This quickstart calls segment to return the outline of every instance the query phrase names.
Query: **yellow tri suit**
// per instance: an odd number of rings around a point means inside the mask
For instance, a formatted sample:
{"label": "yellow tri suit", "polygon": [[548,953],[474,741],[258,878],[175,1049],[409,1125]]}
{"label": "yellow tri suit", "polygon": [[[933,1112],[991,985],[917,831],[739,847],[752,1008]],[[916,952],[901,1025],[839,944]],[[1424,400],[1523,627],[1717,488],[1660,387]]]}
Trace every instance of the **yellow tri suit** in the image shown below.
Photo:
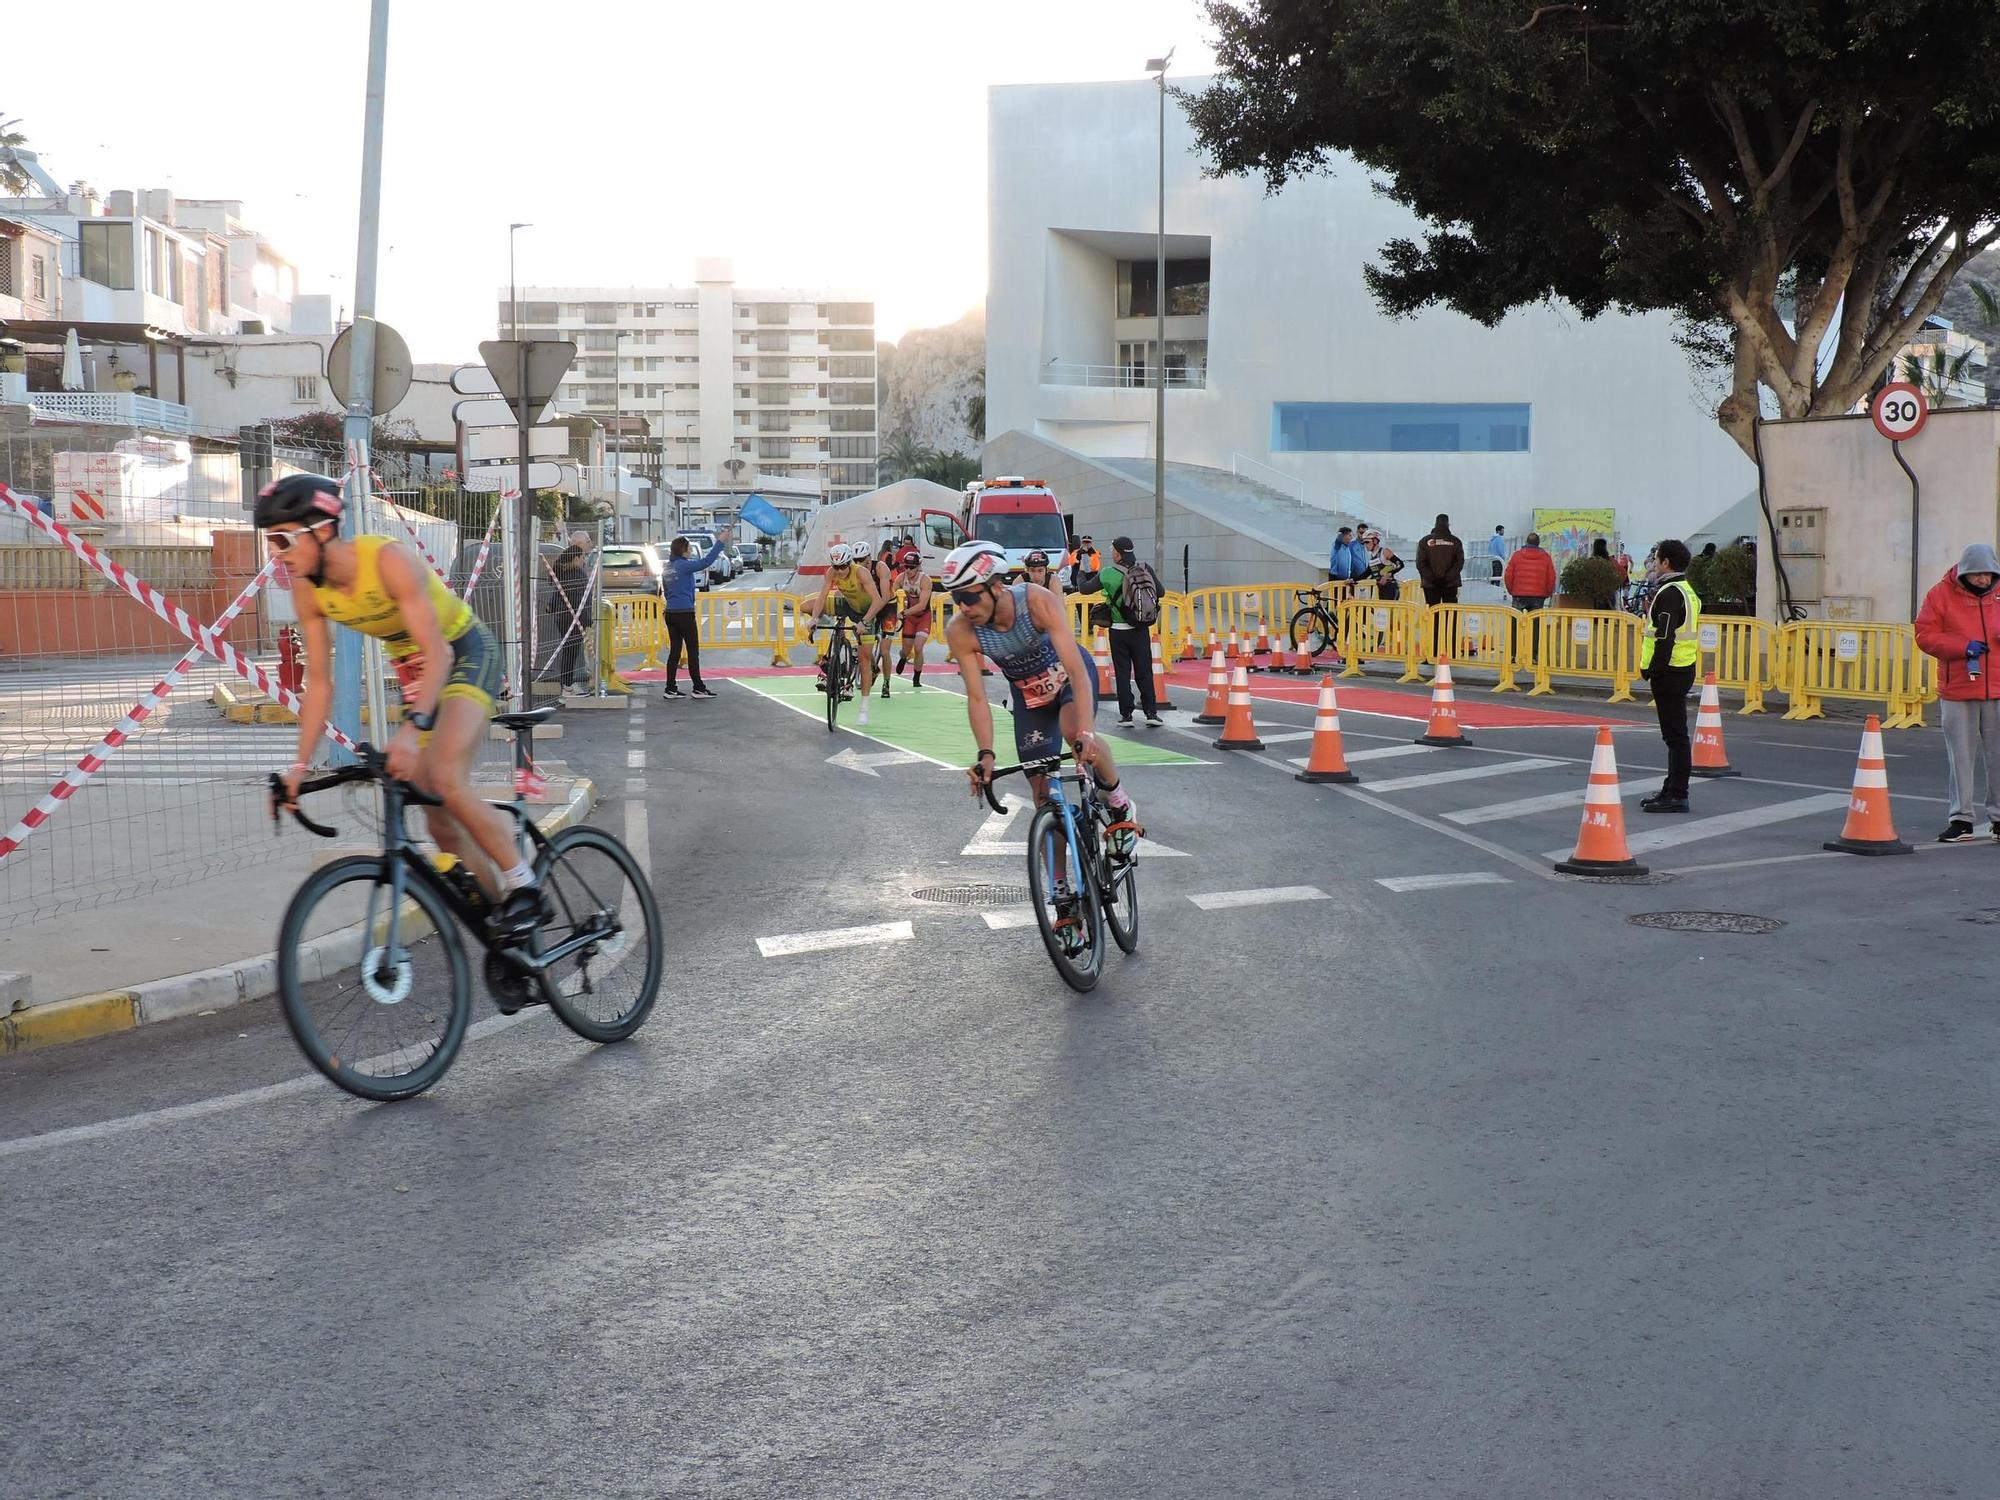
{"label": "yellow tri suit", "polygon": [[[383,641],[408,701],[424,671],[421,647],[408,630],[399,604],[388,594],[381,577],[380,553],[391,539],[377,534],[353,538],[357,573],[351,588],[307,583],[320,610],[328,619]],[[473,699],[490,714],[500,690],[501,667],[496,642],[465,601],[454,596],[439,577],[425,569],[428,597],[453,653],[452,669],[439,701],[456,697]]]}

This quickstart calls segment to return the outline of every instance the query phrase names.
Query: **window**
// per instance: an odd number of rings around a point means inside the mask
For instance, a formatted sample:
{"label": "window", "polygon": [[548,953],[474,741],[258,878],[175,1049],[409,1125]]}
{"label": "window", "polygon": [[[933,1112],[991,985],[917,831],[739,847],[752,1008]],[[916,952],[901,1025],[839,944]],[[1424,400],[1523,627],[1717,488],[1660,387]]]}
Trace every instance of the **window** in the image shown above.
{"label": "window", "polygon": [[34,300],[46,303],[49,299],[47,282],[48,260],[44,255],[30,255],[28,262],[30,273],[30,287],[29,296]]}
{"label": "window", "polygon": [[755,306],[756,322],[761,326],[784,325],[790,322],[790,305],[782,303],[760,303]]}
{"label": "window", "polygon": [[876,476],[874,464],[832,464],[828,466],[830,482],[837,485],[860,486],[875,484]]}
{"label": "window", "polygon": [[83,223],[79,225],[82,274],[84,279],[118,290],[134,290],[133,242],[132,227],[129,222],[116,221],[103,223]]}
{"label": "window", "polygon": [[836,406],[851,405],[873,405],[875,398],[875,390],[872,384],[867,385],[835,385],[830,388],[830,403]]}
{"label": "window", "polygon": [[869,332],[837,329],[823,332],[820,340],[833,352],[872,352],[874,348],[873,337]]}
{"label": "window", "polygon": [[819,315],[831,324],[872,325],[874,321],[873,303],[861,302],[857,303],[829,303],[819,305]]}
{"label": "window", "polygon": [[583,305],[582,312],[583,319],[587,324],[604,325],[616,324],[617,318],[617,304],[609,303],[591,303]]}
{"label": "window", "polygon": [[596,378],[611,378],[615,376],[616,361],[608,356],[599,358],[587,358],[582,362],[583,372],[586,376]]}
{"label": "window", "polygon": [[789,405],[791,398],[791,392],[785,384],[759,384],[755,389],[757,402],[761,405]]}
{"label": "window", "polygon": [[739,344],[743,346],[749,346],[753,344],[754,340],[754,336],[749,333],[742,333],[738,335]]}
{"label": "window", "polygon": [[[1169,340],[1167,344],[1166,370],[1168,387],[1205,388],[1206,340]],[[1153,340],[1141,341],[1120,341],[1118,353],[1119,385],[1150,388],[1154,380],[1152,363],[1157,347]]]}
{"label": "window", "polygon": [[871,379],[875,378],[875,361],[872,356],[854,357],[833,357],[829,362],[831,377]]}
{"label": "window", "polygon": [[758,412],[757,417],[757,427],[760,432],[775,433],[790,431],[791,417],[790,412]]}
{"label": "window", "polygon": [[560,305],[552,302],[524,302],[520,304],[522,321],[547,324],[553,324],[558,321],[560,313]]}
{"label": "window", "polygon": [[924,518],[925,531],[928,544],[934,547],[947,550],[956,549],[963,537],[962,531],[951,517],[933,512]]}
{"label": "window", "polygon": [[790,361],[783,359],[759,359],[756,372],[760,377],[784,379],[790,375]]}
{"label": "window", "polygon": [[771,458],[782,459],[790,456],[791,440],[787,438],[759,438],[757,444],[757,453],[760,458]]}
{"label": "window", "polygon": [[790,350],[790,334],[783,332],[760,332],[755,337],[757,349],[762,353],[784,353]]}
{"label": "window", "polygon": [[582,335],[581,348],[584,352],[596,352],[609,353],[615,350],[617,342],[616,332],[587,332]]}
{"label": "window", "polygon": [[318,405],[320,398],[318,375],[293,376],[294,384],[293,403],[305,405]]}
{"label": "window", "polygon": [[15,268],[15,243],[13,239],[0,236],[0,296],[18,296]]}
{"label": "window", "polygon": [[581,398],[586,406],[610,407],[616,404],[615,387],[610,384],[593,384],[582,387]]}
{"label": "window", "polygon": [[1530,405],[1525,404],[1373,403],[1297,403],[1273,404],[1271,448],[1277,452],[1528,452],[1530,447]]}
{"label": "window", "polygon": [[871,437],[838,437],[831,439],[830,456],[838,458],[851,458],[872,459],[876,457],[876,438]]}
{"label": "window", "polygon": [[876,429],[876,411],[872,408],[857,410],[837,410],[827,413],[829,430],[836,433],[847,432],[862,432],[873,433]]}
{"label": "window", "polygon": [[[1210,260],[1203,259],[1167,260],[1166,275],[1168,292],[1166,311],[1169,316],[1205,316],[1208,311],[1210,271]],[[1158,268],[1156,260],[1149,258],[1141,260],[1125,260],[1118,263],[1118,317],[1157,316],[1158,309],[1154,294]]]}

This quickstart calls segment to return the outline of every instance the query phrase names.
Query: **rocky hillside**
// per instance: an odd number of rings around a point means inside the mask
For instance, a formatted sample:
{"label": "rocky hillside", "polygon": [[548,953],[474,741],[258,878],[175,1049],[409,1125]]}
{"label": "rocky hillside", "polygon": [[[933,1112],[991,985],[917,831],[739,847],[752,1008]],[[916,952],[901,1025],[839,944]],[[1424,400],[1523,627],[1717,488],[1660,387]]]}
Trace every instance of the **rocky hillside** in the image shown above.
{"label": "rocky hillside", "polygon": [[976,310],[948,326],[910,331],[898,344],[878,344],[878,392],[881,446],[886,449],[904,434],[939,452],[978,457],[984,436],[970,431],[966,423],[966,400],[982,392],[979,379],[984,367],[985,337],[983,309]]}

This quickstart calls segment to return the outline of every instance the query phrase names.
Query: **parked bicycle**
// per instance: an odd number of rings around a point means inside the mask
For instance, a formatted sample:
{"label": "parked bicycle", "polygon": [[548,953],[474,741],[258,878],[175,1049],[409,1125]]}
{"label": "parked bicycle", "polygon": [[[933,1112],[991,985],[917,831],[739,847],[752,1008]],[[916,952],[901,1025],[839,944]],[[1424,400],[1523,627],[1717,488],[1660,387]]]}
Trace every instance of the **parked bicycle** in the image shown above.
{"label": "parked bicycle", "polygon": [[[655,1003],[664,961],[660,913],[644,872],[620,840],[599,826],[575,826],[546,837],[529,815],[521,788],[532,727],[557,710],[545,708],[493,718],[515,734],[516,795],[509,805],[546,899],[541,927],[522,937],[497,936],[488,929],[489,903],[462,865],[440,870],[415,847],[404,821],[408,805],[440,805],[420,788],[387,776],[385,755],[363,743],[357,761],[301,783],[299,796],[369,780],[381,789],[383,852],[339,859],[314,872],[299,888],[282,918],[277,951],[278,993],[286,1022],[311,1065],[342,1089],[365,1099],[389,1102],[422,1093],[443,1077],[462,1043],[472,1010],[471,982],[461,924],[485,947],[484,980],[502,1013],[545,1002],[576,1035],[600,1044],[626,1039],[640,1028]],[[294,806],[297,823],[322,838],[338,836]],[[279,816],[284,782],[272,777],[273,819]]]}
{"label": "parked bicycle", "polygon": [[1058,756],[992,769],[982,788],[989,806],[1004,815],[1006,807],[995,795],[994,783],[1007,775],[1048,775],[1048,797],[1030,821],[1027,843],[1030,890],[1036,921],[1051,960],[1064,981],[1080,993],[1093,989],[1102,973],[1105,928],[1125,954],[1135,953],[1139,945],[1139,915],[1135,856],[1121,859],[1111,854],[1106,837],[1116,818],[1099,798],[1094,779],[1080,759],[1072,758],[1072,769],[1063,771],[1064,757]]}
{"label": "parked bicycle", "polygon": [[1304,650],[1313,658],[1337,645],[1339,631],[1336,617],[1325,596],[1318,589],[1296,589],[1293,596],[1303,602],[1289,622],[1289,639],[1294,650]]}
{"label": "parked bicycle", "polygon": [[836,731],[839,703],[852,700],[859,690],[860,653],[863,647],[853,621],[841,617],[815,622],[809,635],[815,636],[824,628],[832,632],[826,653],[821,664],[821,684],[825,697],[825,719],[829,732]]}

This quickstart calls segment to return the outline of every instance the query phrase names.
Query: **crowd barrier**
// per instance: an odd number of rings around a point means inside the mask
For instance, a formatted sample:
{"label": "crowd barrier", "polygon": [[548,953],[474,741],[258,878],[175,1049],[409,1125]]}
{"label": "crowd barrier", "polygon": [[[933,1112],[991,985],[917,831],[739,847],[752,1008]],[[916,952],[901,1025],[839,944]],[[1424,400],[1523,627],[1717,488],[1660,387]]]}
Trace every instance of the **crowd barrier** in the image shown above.
{"label": "crowd barrier", "polygon": [[1783,661],[1783,686],[1792,703],[1782,717],[1790,721],[1824,717],[1823,700],[1830,698],[1885,702],[1882,728],[1923,728],[1925,706],[1937,698],[1935,661],[1919,651],[1911,625],[1881,623],[1808,621],[1788,624],[1776,632]]}
{"label": "crowd barrier", "polygon": [[1364,661],[1382,661],[1402,666],[1399,682],[1421,681],[1419,669],[1424,639],[1423,606],[1410,600],[1348,600],[1339,606],[1336,617],[1339,628],[1339,650],[1346,662],[1342,677],[1358,677]]}
{"label": "crowd barrier", "polygon": [[1642,622],[1637,616],[1609,610],[1547,609],[1533,612],[1528,631],[1534,678],[1529,697],[1553,693],[1555,676],[1607,681],[1613,686],[1607,702],[1636,701],[1630,685],[1637,678]]}
{"label": "crowd barrier", "polygon": [[1489,669],[1498,674],[1493,692],[1517,691],[1516,671],[1531,669],[1531,662],[1522,658],[1523,634],[1521,613],[1507,606],[1471,604],[1438,605],[1428,611],[1429,624],[1423,629],[1423,651],[1431,661],[1443,654],[1455,665]]}

